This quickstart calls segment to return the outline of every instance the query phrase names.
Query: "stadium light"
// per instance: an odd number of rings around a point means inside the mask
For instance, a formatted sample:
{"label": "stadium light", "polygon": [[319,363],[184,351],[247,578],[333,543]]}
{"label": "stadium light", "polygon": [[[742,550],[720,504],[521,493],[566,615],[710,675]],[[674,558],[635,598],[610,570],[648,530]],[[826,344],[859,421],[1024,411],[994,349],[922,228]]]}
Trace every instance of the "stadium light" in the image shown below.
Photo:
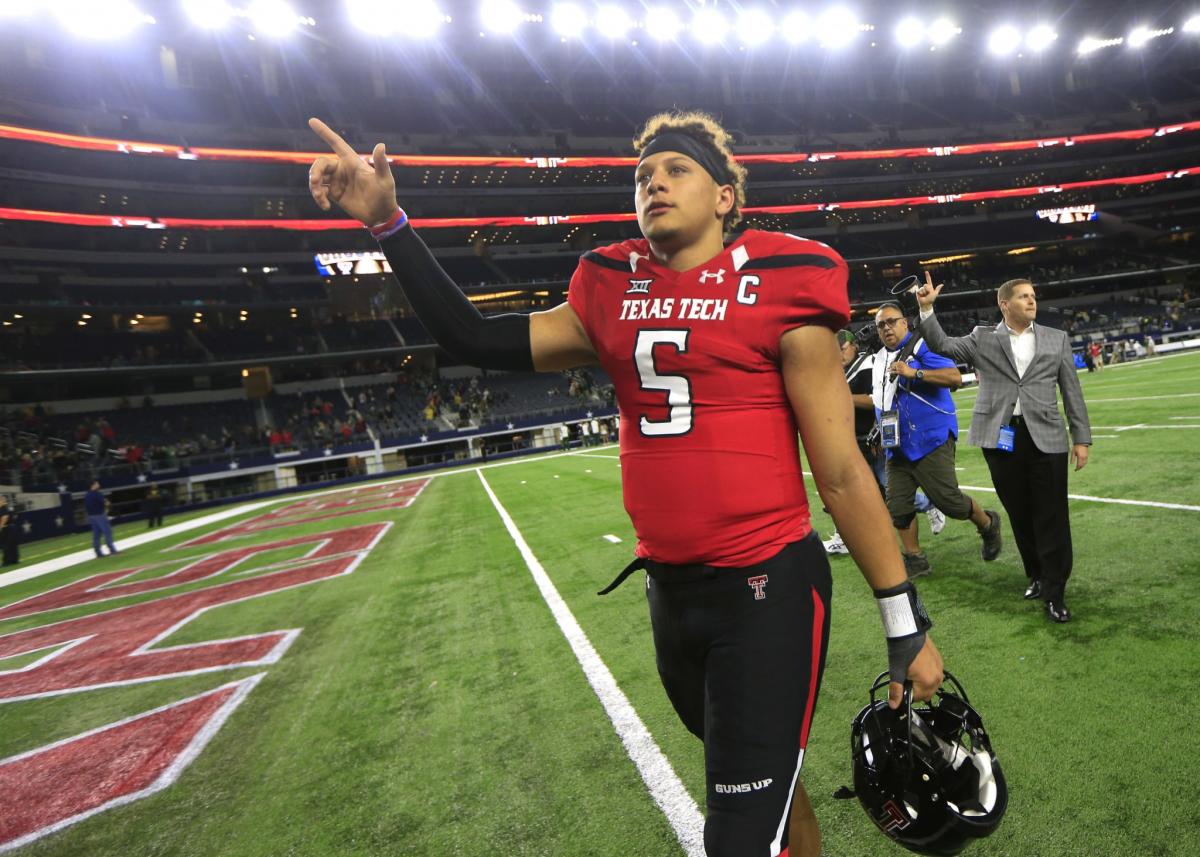
{"label": "stadium light", "polygon": [[154,23],[154,19],[143,13],[129,0],[60,0],[54,7],[54,13],[64,27],[77,36],[98,39],[113,39],[127,34],[140,24]]}
{"label": "stadium light", "polygon": [[740,41],[747,46],[754,46],[763,43],[773,35],[775,26],[771,17],[762,9],[746,9],[740,14],[737,24],[737,33]]}
{"label": "stadium light", "polygon": [[265,36],[275,38],[287,36],[295,30],[300,22],[300,17],[292,6],[284,0],[255,0],[246,11],[256,31]]}
{"label": "stadium light", "polygon": [[810,19],[805,12],[798,10],[787,15],[781,24],[780,31],[785,40],[791,44],[799,44],[804,42],[810,37],[812,28]]}
{"label": "stadium light", "polygon": [[0,0],[0,19],[6,18],[25,17],[36,11],[41,11],[37,8],[40,4],[34,0],[31,2],[26,2],[26,0]]}
{"label": "stadium light", "polygon": [[956,25],[953,21],[945,17],[940,17],[933,22],[929,27],[928,32],[928,37],[934,46],[941,46],[946,44],[957,35],[961,33],[961,28]]}
{"label": "stadium light", "polygon": [[1032,28],[1027,35],[1025,40],[1025,44],[1028,49],[1035,52],[1043,50],[1051,44],[1057,39],[1058,35],[1053,28],[1045,24],[1039,24]]}
{"label": "stadium light", "polygon": [[1102,39],[1088,36],[1082,39],[1077,49],[1077,53],[1081,56],[1085,56],[1106,47],[1110,47],[1122,44],[1125,40],[1121,37],[1106,39]]}
{"label": "stadium light", "polygon": [[1144,26],[1138,26],[1132,30],[1127,40],[1130,47],[1135,48],[1140,48],[1153,39],[1172,34],[1175,28],[1166,28],[1154,30]]}
{"label": "stadium light", "polygon": [[826,11],[820,18],[818,22],[818,28],[821,43],[832,48],[840,48],[850,43],[855,37],[859,30],[859,23],[855,15],[845,7],[835,6]]}
{"label": "stadium light", "polygon": [[645,24],[646,32],[653,38],[660,41],[671,41],[677,37],[683,25],[681,20],[673,9],[662,7],[649,9],[646,15]]}
{"label": "stadium light", "polygon": [[486,0],[481,9],[481,20],[485,29],[498,34],[512,34],[523,20],[523,12],[510,0]]}
{"label": "stadium light", "polygon": [[405,26],[399,28],[402,34],[415,38],[430,38],[434,36],[442,25],[447,22],[447,17],[433,0],[410,0],[406,7],[403,22]]}
{"label": "stadium light", "polygon": [[233,9],[223,0],[185,0],[184,9],[186,15],[193,25],[206,29],[214,30],[223,28],[229,21],[233,14]]}
{"label": "stadium light", "polygon": [[723,15],[714,8],[702,8],[696,12],[692,22],[692,29],[695,36],[700,42],[707,44],[714,44],[720,42],[724,39],[727,29],[727,23]]}
{"label": "stadium light", "polygon": [[551,24],[555,32],[564,38],[571,38],[578,37],[587,26],[587,17],[580,7],[574,3],[558,3],[553,7],[550,18]]}
{"label": "stadium light", "polygon": [[1185,21],[1182,27],[1183,32],[1191,34],[1200,32],[1200,15],[1195,15]]}
{"label": "stadium light", "polygon": [[622,7],[610,4],[599,8],[596,17],[596,27],[598,32],[610,39],[622,39],[633,26],[633,21]]}
{"label": "stadium light", "polygon": [[1005,56],[1015,52],[1021,41],[1021,36],[1017,28],[1011,25],[1003,25],[992,31],[988,39],[988,51],[997,56]]}
{"label": "stadium light", "polygon": [[448,19],[433,0],[411,0],[403,6],[383,6],[374,0],[347,0],[349,17],[360,29],[379,37],[386,37],[397,33],[412,38],[431,38]]}
{"label": "stadium light", "polygon": [[925,26],[915,17],[909,16],[902,19],[897,25],[895,31],[896,40],[903,47],[913,47],[921,43],[925,36]]}

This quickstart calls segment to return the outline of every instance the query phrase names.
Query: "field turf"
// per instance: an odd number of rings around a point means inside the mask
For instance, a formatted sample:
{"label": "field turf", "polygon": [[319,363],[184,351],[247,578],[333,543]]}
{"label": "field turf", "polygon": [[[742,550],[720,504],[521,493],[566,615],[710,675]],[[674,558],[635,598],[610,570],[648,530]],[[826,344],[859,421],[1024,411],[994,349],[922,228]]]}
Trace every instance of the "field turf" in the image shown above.
{"label": "field turf", "polygon": [[[163,554],[163,549],[227,525],[220,522],[0,589],[0,607],[96,573],[172,560],[138,575],[145,580],[180,567],[173,559],[373,521],[391,521],[392,528],[352,574],[207,611],[157,645],[169,646],[292,628],[303,629],[278,663],[0,705],[0,759],[256,674],[266,675],[173,786],[97,815],[17,850],[31,857],[369,855],[554,855],[558,857],[655,857],[684,853],[675,832],[645,786],[483,487],[485,478],[693,799],[703,806],[702,747],[676,720],[656,675],[640,575],[604,599],[594,595],[630,558],[634,535],[621,504],[617,450],[604,447],[437,475],[408,508],[350,515]],[[1009,528],[1001,557],[984,565],[973,526],[952,520],[936,538],[920,522],[933,573],[919,583],[948,668],[961,678],[984,716],[1011,789],[1009,812],[998,832],[966,853],[1012,857],[1099,855],[1192,857],[1200,853],[1200,811],[1192,769],[1200,744],[1190,717],[1200,659],[1200,353],[1081,374],[1096,439],[1088,467],[1070,477],[1071,505],[1076,565],[1067,596],[1076,620],[1059,627],[1021,597],[1024,578]],[[877,609],[851,558],[835,556],[832,647],[803,772],[831,857],[897,855],[855,802],[830,799],[849,778],[849,724],[885,659]],[[959,446],[960,483],[986,507],[999,509],[981,453]],[[0,621],[0,635],[113,607],[104,603]],[[25,546],[26,557],[48,558],[91,543],[77,536]],[[824,537],[832,530],[810,483],[815,525]],[[968,389],[955,394],[964,431],[975,395]],[[254,561],[253,567],[301,555],[290,547]],[[0,670],[22,668],[38,656],[0,660]],[[1174,504],[1192,508],[1121,504],[1104,499]]]}

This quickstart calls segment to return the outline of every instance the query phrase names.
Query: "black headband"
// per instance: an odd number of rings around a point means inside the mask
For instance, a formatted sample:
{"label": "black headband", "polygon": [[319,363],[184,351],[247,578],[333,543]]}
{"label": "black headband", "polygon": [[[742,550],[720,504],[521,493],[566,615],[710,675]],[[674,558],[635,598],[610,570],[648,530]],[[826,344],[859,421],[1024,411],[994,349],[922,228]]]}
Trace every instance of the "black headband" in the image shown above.
{"label": "black headband", "polygon": [[734,184],[734,180],[724,163],[711,148],[692,137],[682,133],[668,131],[654,137],[643,150],[639,159],[639,164],[652,155],[667,151],[681,153],[691,158],[704,168],[718,185]]}

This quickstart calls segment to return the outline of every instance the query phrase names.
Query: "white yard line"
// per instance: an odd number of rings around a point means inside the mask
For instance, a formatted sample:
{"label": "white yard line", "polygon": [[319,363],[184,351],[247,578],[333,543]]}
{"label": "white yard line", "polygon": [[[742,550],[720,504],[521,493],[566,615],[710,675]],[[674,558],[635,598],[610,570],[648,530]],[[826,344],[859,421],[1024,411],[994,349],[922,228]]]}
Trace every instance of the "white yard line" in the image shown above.
{"label": "white yard line", "polygon": [[1156,395],[1136,396],[1113,398],[1085,398],[1086,404],[1140,401],[1151,400],[1162,400],[1182,398],[1200,397],[1200,392],[1193,392],[1189,393],[1180,393]]}
{"label": "white yard line", "polygon": [[480,468],[476,473],[535,581],[543,597],[574,653],[655,802],[665,814],[688,857],[704,857],[703,816],[662,752],[580,626],[506,510],[496,496]]}
{"label": "white yard line", "polygon": [[[1110,504],[1147,507],[1187,511],[1200,512],[1200,505],[1192,505],[1118,498],[1099,497],[1090,495],[1068,494],[1069,499]],[[959,485],[964,490],[996,493],[994,487]]]}

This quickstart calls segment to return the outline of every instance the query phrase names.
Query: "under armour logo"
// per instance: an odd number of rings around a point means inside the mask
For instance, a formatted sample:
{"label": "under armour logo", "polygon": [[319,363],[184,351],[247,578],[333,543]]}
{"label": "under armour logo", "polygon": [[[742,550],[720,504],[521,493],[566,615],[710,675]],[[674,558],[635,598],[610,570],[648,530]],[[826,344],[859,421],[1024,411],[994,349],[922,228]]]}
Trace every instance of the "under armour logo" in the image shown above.
{"label": "under armour logo", "polygon": [[648,279],[629,279],[630,287],[625,294],[648,294],[650,285],[653,281],[653,277]]}
{"label": "under armour logo", "polygon": [[754,589],[754,596],[755,600],[765,600],[765,586],[768,581],[768,575],[759,575],[747,579],[747,584]]}
{"label": "under armour logo", "polygon": [[724,269],[719,269],[716,273],[712,273],[706,270],[702,271],[699,280],[702,285],[710,278],[715,278],[718,285],[723,284],[724,274],[725,273]]}
{"label": "under armour logo", "polygon": [[895,831],[903,829],[909,826],[911,822],[894,801],[889,800],[882,808],[884,812],[880,818],[874,820],[881,830],[890,835]]}
{"label": "under armour logo", "polygon": [[649,260],[651,256],[640,254],[635,251],[629,253],[629,260],[631,271],[636,272],[638,260],[642,259]]}

